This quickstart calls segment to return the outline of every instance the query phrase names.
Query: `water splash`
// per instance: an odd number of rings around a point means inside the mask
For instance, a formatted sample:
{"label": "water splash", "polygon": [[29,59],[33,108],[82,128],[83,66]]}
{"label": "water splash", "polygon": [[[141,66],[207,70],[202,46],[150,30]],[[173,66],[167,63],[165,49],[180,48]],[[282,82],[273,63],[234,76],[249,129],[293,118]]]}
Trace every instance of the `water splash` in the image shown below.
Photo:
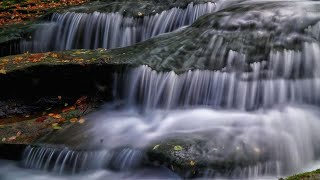
{"label": "water splash", "polygon": [[[95,136],[104,139],[106,147],[115,146],[120,146],[124,144],[136,147],[145,147],[155,140],[170,137],[182,137],[181,141],[190,137],[196,137],[200,135],[202,140],[200,144],[196,143],[189,145],[190,154],[194,154],[195,159],[207,162],[212,164],[217,163],[229,163],[228,167],[232,167],[231,163],[242,170],[240,172],[232,168],[223,172],[227,175],[238,177],[257,177],[263,175],[281,175],[297,171],[318,158],[320,151],[319,117],[318,108],[307,106],[286,106],[281,109],[259,110],[260,111],[247,112],[239,110],[215,110],[203,108],[195,108],[184,110],[156,110],[148,111],[148,113],[142,114],[137,110],[124,111],[103,109],[90,117],[88,119],[95,119],[98,123],[92,126]],[[242,167],[236,165],[242,163]],[[93,144],[98,143],[93,140]],[[217,173],[220,171],[216,169]]]}

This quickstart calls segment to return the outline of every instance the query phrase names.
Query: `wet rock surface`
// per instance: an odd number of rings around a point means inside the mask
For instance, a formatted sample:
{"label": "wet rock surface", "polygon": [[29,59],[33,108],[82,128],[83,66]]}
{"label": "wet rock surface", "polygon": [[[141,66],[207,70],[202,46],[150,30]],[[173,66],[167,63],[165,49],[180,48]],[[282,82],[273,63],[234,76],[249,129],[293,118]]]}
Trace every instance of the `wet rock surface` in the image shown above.
{"label": "wet rock surface", "polygon": [[195,4],[199,4],[209,2],[215,2],[215,0],[199,0],[195,1],[189,0],[166,0],[162,1],[156,0],[145,0],[143,1],[125,0],[112,1],[108,0],[95,1],[79,6],[66,9],[59,11],[60,13],[67,12],[90,13],[97,11],[98,12],[118,12],[123,15],[129,17],[141,17],[149,15],[153,15],[157,13],[160,13],[171,8],[186,8],[188,4],[192,2]]}
{"label": "wet rock surface", "polygon": [[205,134],[199,135],[193,134],[195,135],[178,135],[171,138],[164,139],[153,144],[147,151],[147,156],[150,163],[156,165],[161,165],[169,168],[180,175],[185,178],[205,177],[209,178],[218,177],[223,174],[233,176],[239,171],[244,170],[249,167],[253,167],[258,164],[263,162],[267,154],[257,147],[253,147],[245,142],[238,144],[229,144],[219,141],[217,141],[213,138]]}

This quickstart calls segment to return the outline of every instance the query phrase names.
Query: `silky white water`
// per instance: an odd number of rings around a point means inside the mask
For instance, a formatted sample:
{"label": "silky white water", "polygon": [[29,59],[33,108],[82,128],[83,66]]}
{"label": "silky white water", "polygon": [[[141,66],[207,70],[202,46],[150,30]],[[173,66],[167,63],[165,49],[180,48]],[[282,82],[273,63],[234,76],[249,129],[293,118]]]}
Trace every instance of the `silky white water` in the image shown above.
{"label": "silky white water", "polygon": [[50,22],[43,24],[34,34],[31,41],[27,40],[20,43],[20,48],[21,52],[43,52],[55,50],[86,49],[106,48],[108,49],[129,46],[141,41],[144,41],[160,34],[170,32],[184,26],[190,25],[202,15],[216,11],[220,8],[219,4],[210,2],[203,4],[198,4],[190,3],[185,9],[179,8],[173,8],[156,15],[145,16],[141,18],[131,17],[126,17],[117,12],[113,13],[107,13],[95,12],[90,14],[84,13],[76,13],[70,12],[62,14],[54,13]]}

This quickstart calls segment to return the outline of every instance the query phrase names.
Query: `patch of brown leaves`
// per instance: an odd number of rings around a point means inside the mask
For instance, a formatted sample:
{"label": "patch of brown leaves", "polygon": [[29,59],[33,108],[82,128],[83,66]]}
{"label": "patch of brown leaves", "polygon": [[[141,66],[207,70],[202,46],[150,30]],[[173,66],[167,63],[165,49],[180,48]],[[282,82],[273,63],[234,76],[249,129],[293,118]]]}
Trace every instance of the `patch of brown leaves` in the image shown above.
{"label": "patch of brown leaves", "polygon": [[54,9],[63,7],[68,6],[70,6],[82,4],[89,1],[90,0],[57,0],[53,1],[41,0],[26,0],[25,2],[9,5],[11,6],[3,6],[3,4],[1,1],[0,8],[0,26],[11,24],[18,23],[28,20],[31,20],[36,18],[39,17],[44,14],[50,9]]}

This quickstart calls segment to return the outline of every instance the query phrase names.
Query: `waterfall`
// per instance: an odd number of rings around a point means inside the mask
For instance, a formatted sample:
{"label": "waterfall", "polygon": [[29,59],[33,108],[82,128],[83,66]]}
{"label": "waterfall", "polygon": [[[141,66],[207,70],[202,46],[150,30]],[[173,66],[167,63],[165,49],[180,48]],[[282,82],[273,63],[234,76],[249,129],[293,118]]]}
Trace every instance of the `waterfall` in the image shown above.
{"label": "waterfall", "polygon": [[71,173],[73,174],[86,171],[100,169],[107,167],[118,170],[124,170],[136,167],[140,165],[142,157],[142,152],[131,148],[123,148],[116,151],[115,150],[83,151],[79,151],[71,150],[67,148],[57,148],[42,146],[28,146],[24,152],[23,161],[23,166],[27,168],[40,169],[46,171],[50,171],[55,172],[60,174],[67,173]]}
{"label": "waterfall", "polygon": [[320,64],[318,59],[320,56],[320,48],[318,43],[305,43],[303,51],[287,50],[274,50],[270,51],[269,59],[265,61],[251,63],[247,62],[246,55],[230,50],[224,64],[227,64],[223,69],[218,71],[202,70],[191,70],[181,74],[177,74],[173,71],[167,72],[157,72],[146,66],[141,66],[133,70],[128,74],[125,83],[116,83],[125,86],[128,91],[123,93],[130,105],[142,105],[144,109],[162,108],[169,109],[180,107],[201,106],[208,106],[214,108],[232,108],[246,110],[254,110],[260,108],[269,108],[277,105],[298,104],[307,104],[320,105],[320,79],[319,74]]}
{"label": "waterfall", "polygon": [[118,12],[112,13],[105,13],[95,12],[90,14],[82,13],[76,13],[70,12],[62,14],[54,13],[50,22],[43,24],[34,34],[31,40],[23,40],[20,44],[21,52],[45,52],[55,50],[86,49],[107,48],[106,49],[129,46],[141,41],[147,40],[157,35],[173,31],[184,26],[190,25],[202,15],[216,11],[220,7],[213,3],[209,2],[204,4],[196,4],[190,3],[185,9],[179,8],[173,8],[169,10],[161,12],[160,14],[150,15],[142,17],[125,17]]}
{"label": "waterfall", "polygon": [[[119,13],[74,13],[54,14],[50,22],[46,23],[33,35],[32,40],[21,42],[20,46],[23,51],[42,51],[81,48],[114,48],[127,46],[182,27],[193,24],[184,30],[156,39],[157,43],[141,45],[143,52],[135,54],[132,61],[140,64],[120,74],[115,73],[113,90],[114,100],[107,103],[97,111],[85,117],[86,125],[72,126],[67,130],[59,130],[63,136],[72,138],[52,138],[54,144],[74,145],[85,150],[75,150],[68,147],[28,146],[23,157],[23,167],[54,172],[60,174],[70,172],[75,174],[86,171],[104,169],[125,172],[138,169],[151,162],[145,163],[146,152],[165,143],[175,146],[184,146],[178,151],[173,153],[178,160],[194,161],[207,168],[203,174],[205,178],[222,177],[258,179],[262,176],[280,176],[297,172],[320,159],[320,115],[319,111],[320,99],[320,16],[315,13],[320,4],[316,2],[303,6],[299,0],[290,3],[247,0],[240,0],[239,6],[231,7],[204,17],[200,21],[193,23],[200,16],[223,8],[220,3],[190,4],[185,9],[175,8],[154,15],[139,17],[125,17]],[[307,8],[311,8],[310,13],[304,13]],[[84,148],[98,148],[91,151]],[[172,169],[171,164],[164,165]],[[185,146],[185,141],[192,142]]]}

